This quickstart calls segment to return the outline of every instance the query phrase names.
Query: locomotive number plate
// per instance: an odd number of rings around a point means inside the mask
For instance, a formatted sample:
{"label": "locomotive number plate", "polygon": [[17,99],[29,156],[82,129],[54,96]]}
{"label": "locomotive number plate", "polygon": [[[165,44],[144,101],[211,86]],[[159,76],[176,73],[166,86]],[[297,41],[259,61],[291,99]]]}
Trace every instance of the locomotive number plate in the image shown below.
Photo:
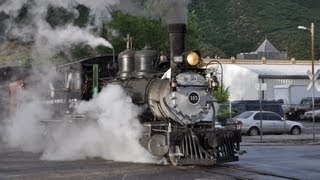
{"label": "locomotive number plate", "polygon": [[198,103],[200,99],[200,97],[198,93],[196,92],[191,92],[190,94],[189,92],[188,98],[189,102],[194,105]]}

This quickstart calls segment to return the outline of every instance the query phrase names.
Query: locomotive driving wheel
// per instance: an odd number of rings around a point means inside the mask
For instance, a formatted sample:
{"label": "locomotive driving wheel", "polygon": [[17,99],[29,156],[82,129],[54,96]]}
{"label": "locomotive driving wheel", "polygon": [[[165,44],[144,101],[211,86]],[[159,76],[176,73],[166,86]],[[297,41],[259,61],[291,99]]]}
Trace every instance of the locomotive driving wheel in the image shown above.
{"label": "locomotive driving wheel", "polygon": [[150,139],[148,145],[148,149],[151,154],[157,157],[163,157],[168,151],[169,147],[170,146],[166,145],[166,136],[165,136],[161,134],[154,134]]}
{"label": "locomotive driving wheel", "polygon": [[177,164],[178,166],[178,162],[180,158],[182,155],[183,154],[179,153],[179,146],[171,146],[169,149],[169,159],[172,165],[176,166]]}

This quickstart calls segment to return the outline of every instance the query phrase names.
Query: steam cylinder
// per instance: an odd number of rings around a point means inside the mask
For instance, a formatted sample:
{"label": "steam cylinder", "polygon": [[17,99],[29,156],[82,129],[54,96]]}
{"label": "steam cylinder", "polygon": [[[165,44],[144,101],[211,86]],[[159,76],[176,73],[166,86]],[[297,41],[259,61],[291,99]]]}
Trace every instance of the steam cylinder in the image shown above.
{"label": "steam cylinder", "polygon": [[136,52],[136,51],[129,49],[126,50],[122,52],[118,55],[118,71],[117,76],[123,79],[127,78],[134,70],[134,59]]}
{"label": "steam cylinder", "polygon": [[142,50],[138,51],[135,55],[134,66],[135,67],[134,72],[134,76],[139,77],[147,76],[149,74],[156,73],[157,71],[155,67],[156,64],[158,60],[159,55],[158,51],[154,50],[152,50],[150,46],[145,46]]}

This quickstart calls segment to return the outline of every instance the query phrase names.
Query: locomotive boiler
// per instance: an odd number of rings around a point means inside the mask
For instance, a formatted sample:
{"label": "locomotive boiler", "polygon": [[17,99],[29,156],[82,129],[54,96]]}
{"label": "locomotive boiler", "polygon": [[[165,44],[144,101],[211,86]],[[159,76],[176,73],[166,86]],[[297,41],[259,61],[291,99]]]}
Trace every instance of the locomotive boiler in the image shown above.
{"label": "locomotive boiler", "polygon": [[[218,128],[216,125],[215,113],[216,113],[215,99],[211,94],[217,83],[211,73],[207,74],[207,69],[200,66],[203,64],[199,51],[185,51],[185,40],[186,24],[171,24],[169,27],[170,49],[170,62],[166,62],[167,57],[155,50],[153,50],[148,46],[139,51],[135,51],[131,49],[130,41],[128,42],[127,49],[118,55],[118,70],[115,76],[106,82],[107,85],[111,83],[121,85],[132,98],[133,103],[147,107],[140,118],[144,128],[143,136],[140,143],[154,156],[159,157],[166,157],[173,165],[198,164],[203,164],[210,165],[223,162],[238,161],[238,154],[240,151],[241,134],[236,124]],[[162,71],[164,67],[169,67],[166,72]]]}

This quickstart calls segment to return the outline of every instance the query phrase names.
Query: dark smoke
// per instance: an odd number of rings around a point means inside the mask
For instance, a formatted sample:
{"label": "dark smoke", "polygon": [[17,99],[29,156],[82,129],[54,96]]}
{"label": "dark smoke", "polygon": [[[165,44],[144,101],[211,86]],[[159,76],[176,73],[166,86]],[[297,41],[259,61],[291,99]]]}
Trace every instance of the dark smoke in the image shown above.
{"label": "dark smoke", "polygon": [[187,18],[188,6],[190,2],[191,4],[191,0],[142,0],[138,1],[132,0],[131,1],[125,0],[119,0],[120,4],[118,5],[119,9],[129,14],[134,15],[149,17],[162,20],[163,22],[167,24],[176,23],[187,23]]}

